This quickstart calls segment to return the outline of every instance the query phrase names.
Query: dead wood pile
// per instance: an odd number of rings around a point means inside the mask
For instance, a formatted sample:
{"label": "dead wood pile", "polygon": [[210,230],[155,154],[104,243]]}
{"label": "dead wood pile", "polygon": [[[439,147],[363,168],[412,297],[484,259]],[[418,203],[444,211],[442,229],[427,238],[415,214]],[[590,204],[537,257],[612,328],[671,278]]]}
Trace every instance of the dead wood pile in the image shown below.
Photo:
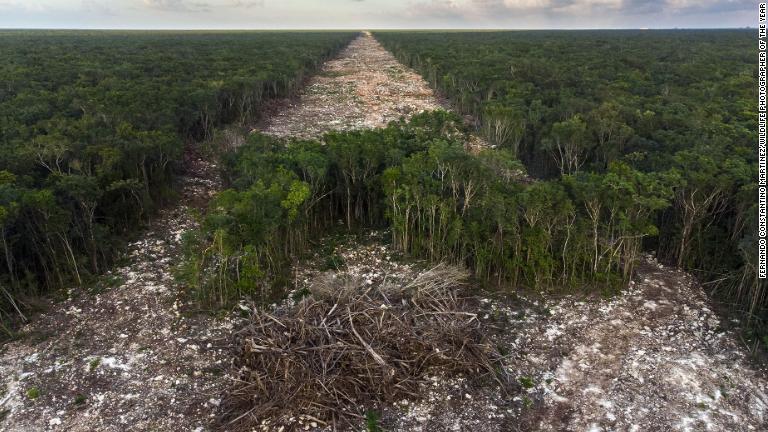
{"label": "dead wood pile", "polygon": [[419,386],[429,374],[463,374],[474,379],[492,378],[506,388],[507,380],[500,365],[501,357],[487,341],[476,315],[459,293],[467,274],[457,268],[440,265],[420,274],[408,284],[398,286],[384,282],[379,286],[373,287],[353,278],[327,274],[313,284],[312,294],[293,307],[271,313],[256,309],[249,325],[236,334],[238,380],[223,402],[220,424],[226,430],[290,429],[311,423],[336,426],[359,424],[364,411],[376,404],[418,398]]}

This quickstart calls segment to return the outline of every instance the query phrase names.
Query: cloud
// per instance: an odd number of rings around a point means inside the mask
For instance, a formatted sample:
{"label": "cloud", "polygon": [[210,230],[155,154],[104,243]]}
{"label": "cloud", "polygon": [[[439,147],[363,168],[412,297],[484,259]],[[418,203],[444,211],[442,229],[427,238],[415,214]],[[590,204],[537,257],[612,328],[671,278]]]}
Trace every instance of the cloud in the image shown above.
{"label": "cloud", "polygon": [[742,11],[753,7],[752,2],[748,0],[416,0],[409,8],[407,16],[413,20],[436,21],[445,21],[475,25],[518,23],[525,24],[528,19],[536,18],[543,22],[574,22],[574,18],[589,21],[597,19],[601,22],[624,22],[628,19],[635,19],[645,17],[650,20],[653,15],[684,19],[688,13],[711,14]]}
{"label": "cloud", "polygon": [[115,10],[107,4],[104,3],[97,0],[82,0],[82,9],[86,12],[92,12],[104,15],[116,16],[119,13]]}
{"label": "cloud", "polygon": [[[235,0],[232,5],[233,8],[246,8],[248,9],[256,7],[262,7],[266,4],[264,0]],[[361,1],[363,0],[358,0]]]}
{"label": "cloud", "polygon": [[406,15],[415,19],[428,18],[434,20],[461,20],[466,19],[470,13],[469,10],[453,0],[429,0],[427,1],[418,1],[410,5],[406,11]]}
{"label": "cloud", "polygon": [[612,28],[741,27],[757,23],[752,0],[331,0],[37,0],[0,0],[0,27],[99,28],[103,27],[130,28],[433,28]]}
{"label": "cloud", "polygon": [[265,4],[265,0],[221,0],[217,1],[213,0],[209,1],[187,0],[143,0],[144,5],[153,9],[165,11],[178,12],[209,12],[213,10],[230,9],[250,9],[256,7],[263,7]]}
{"label": "cloud", "polygon": [[665,5],[669,10],[674,11],[687,12],[692,11],[715,12],[742,11],[754,8],[755,3],[751,1],[739,0],[666,0]]}
{"label": "cloud", "polygon": [[0,2],[0,9],[4,9],[20,11],[33,12],[37,13],[44,12],[50,9],[49,5],[45,4],[41,2],[33,2],[18,0],[4,0]]}
{"label": "cloud", "polygon": [[196,12],[209,11],[211,7],[210,3],[186,0],[143,0],[144,5],[150,8],[164,11],[183,12]]}

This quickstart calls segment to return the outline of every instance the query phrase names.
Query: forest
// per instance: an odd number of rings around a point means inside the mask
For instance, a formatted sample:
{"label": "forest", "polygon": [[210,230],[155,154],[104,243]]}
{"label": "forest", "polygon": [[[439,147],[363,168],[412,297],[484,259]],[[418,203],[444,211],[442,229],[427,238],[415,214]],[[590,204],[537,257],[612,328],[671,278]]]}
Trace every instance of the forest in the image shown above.
{"label": "forest", "polygon": [[765,283],[757,277],[757,122],[754,33],[742,30],[472,31],[108,31],[0,30],[0,342],[0,424],[19,430],[120,430],[133,423],[137,430],[469,430],[499,430],[732,430],[764,423],[765,371],[750,363],[768,347],[768,301]]}
{"label": "forest", "polygon": [[[466,264],[479,278],[505,286],[563,290],[615,288],[628,281],[641,251],[654,251],[664,262],[695,272],[713,294],[745,316],[754,328],[763,328],[768,301],[755,273],[756,209],[756,157],[751,147],[756,137],[749,35],[743,31],[671,32],[488,32],[478,33],[380,32],[376,36],[405,62],[418,70],[475,123],[466,129],[458,118],[424,117],[380,131],[328,135],[324,143],[282,143],[255,136],[225,167],[234,188],[218,197],[207,224],[218,246],[216,290],[222,302],[229,286],[256,290],[251,274],[274,278],[290,257],[304,251],[308,236],[339,217],[348,226],[390,226],[394,245],[409,255]],[[480,133],[494,149],[468,155],[461,146],[470,130]],[[203,257],[198,257],[196,274],[206,273]],[[244,207],[247,202],[260,203],[257,209]],[[529,182],[526,173],[541,180]]]}
{"label": "forest", "polygon": [[218,307],[229,306],[245,296],[254,296],[266,303],[279,297],[291,287],[287,272],[294,257],[302,255],[340,219],[348,230],[386,227],[391,230],[391,244],[410,256],[468,266],[477,278],[506,290],[524,288],[562,292],[614,290],[628,282],[642,249],[642,239],[658,233],[653,221],[656,212],[668,206],[674,195],[665,174],[643,173],[620,161],[611,162],[603,175],[567,176],[539,182],[526,182],[524,168],[508,149],[488,149],[475,154],[465,151],[470,132],[458,115],[439,111],[417,115],[410,121],[395,122],[385,129],[329,133],[323,141],[285,141],[258,134],[251,135],[247,143],[226,156],[224,169],[231,187],[214,198],[201,228],[187,238],[187,257],[181,273],[201,302]]}
{"label": "forest", "polygon": [[0,321],[7,333],[7,322],[24,316],[31,300],[55,288],[87,282],[110,266],[127,236],[152,218],[153,212],[174,198],[173,178],[181,169],[185,143],[206,140],[219,125],[255,119],[266,100],[293,95],[307,76],[355,37],[356,32],[149,32],[43,31],[9,30],[0,32],[0,83],[0,231],[2,263],[0,270]]}
{"label": "forest", "polygon": [[[742,315],[752,328],[763,329],[768,318],[768,297],[756,271],[756,190],[757,157],[754,148],[757,126],[754,45],[751,32],[744,30],[665,30],[661,31],[377,32],[376,37],[402,61],[420,72],[461,113],[470,116],[476,128],[490,144],[521,160],[534,178],[561,179],[565,182],[593,181],[606,187],[586,189],[591,192],[603,191],[625,196],[610,180],[619,172],[659,182],[652,188],[664,202],[649,203],[646,235],[631,238],[642,250],[653,251],[663,262],[691,271],[721,303]],[[631,223],[631,219],[612,217],[616,201],[606,195],[577,210],[576,223],[605,220],[620,224]],[[596,234],[592,241],[614,244],[614,235]],[[547,193],[554,210],[555,204],[557,194]]]}
{"label": "forest", "polygon": [[[283,272],[288,258],[303,251],[309,234],[341,217],[348,227],[391,226],[393,244],[411,255],[465,263],[482,279],[537,288],[571,288],[597,282],[604,289],[628,280],[639,252],[653,250],[663,260],[696,273],[720,299],[738,309],[758,328],[766,321],[766,298],[754,272],[756,158],[753,151],[756,119],[749,33],[726,30],[713,32],[682,31],[642,32],[378,32],[375,36],[403,62],[415,68],[464,115],[495,150],[465,155],[457,138],[471,132],[456,119],[425,118],[380,131],[329,135],[325,144],[305,142],[286,145],[261,136],[240,152],[228,156],[225,172],[235,189],[222,193],[213,207],[247,213],[212,212],[207,223],[220,247],[237,252],[235,285],[253,286],[244,275],[275,276]],[[353,32],[229,33],[4,31],[0,97],[2,152],[0,159],[3,320],[24,315],[25,299],[72,282],[80,284],[108,267],[122,239],[173,196],[172,182],[186,142],[212,140],[218,126],[253,119],[266,99],[294,94],[305,77],[352,39]],[[257,234],[231,222],[246,216],[263,231]],[[445,121],[461,135],[442,136]],[[218,284],[227,285],[227,258]],[[242,209],[247,200],[260,205]]]}

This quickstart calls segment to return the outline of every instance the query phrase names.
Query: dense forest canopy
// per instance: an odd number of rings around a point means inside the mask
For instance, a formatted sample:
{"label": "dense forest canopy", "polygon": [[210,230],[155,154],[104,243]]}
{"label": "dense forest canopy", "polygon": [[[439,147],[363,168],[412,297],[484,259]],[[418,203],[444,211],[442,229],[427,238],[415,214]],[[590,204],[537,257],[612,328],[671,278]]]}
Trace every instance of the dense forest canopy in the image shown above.
{"label": "dense forest canopy", "polygon": [[652,222],[655,211],[666,206],[673,195],[661,175],[638,172],[622,162],[612,162],[605,175],[568,176],[541,182],[526,182],[524,168],[507,149],[487,149],[475,154],[464,150],[470,134],[458,115],[440,111],[417,115],[409,121],[394,122],[384,129],[326,134],[322,141],[285,141],[258,134],[251,135],[246,144],[225,156],[224,169],[231,187],[214,198],[201,229],[188,234],[186,260],[180,272],[202,302],[218,306],[229,305],[246,295],[269,301],[284,293],[293,257],[302,255],[312,243],[341,221],[348,230],[375,227],[389,227],[393,246],[411,256],[469,266],[477,278],[501,287],[564,291],[614,289],[627,282],[641,251],[641,239],[656,232]]}
{"label": "dense forest canopy", "polygon": [[[671,192],[667,203],[653,211],[654,235],[644,236],[644,246],[668,262],[696,273],[719,296],[745,314],[753,324],[764,325],[767,301],[763,284],[756,278],[756,153],[754,149],[757,127],[755,41],[751,30],[666,30],[654,31],[427,32],[376,32],[376,37],[402,61],[422,73],[438,91],[449,97],[459,112],[470,115],[487,140],[524,161],[530,173],[539,178],[608,178],[619,164],[644,176],[659,176]],[[600,207],[614,206],[612,199],[598,199]]]}
{"label": "dense forest canopy", "polygon": [[[462,32],[377,32],[376,37],[402,61],[416,68],[463,113],[472,115],[481,125],[491,143],[512,148],[537,177],[575,171],[583,167],[604,168],[607,160],[635,151],[671,154],[694,145],[694,140],[729,139],[729,144],[748,146],[756,132],[754,40],[752,32],[738,30],[666,31],[610,31]],[[550,157],[550,147],[574,148],[564,162]],[[753,151],[744,157],[757,159]]]}
{"label": "dense forest canopy", "polygon": [[147,219],[158,205],[172,196],[171,181],[180,164],[185,141],[206,139],[218,125],[253,120],[266,99],[291,95],[304,79],[357,35],[353,32],[116,32],[94,31],[1,31],[0,36],[0,156],[0,288],[0,322],[12,315],[23,314],[25,298],[71,282],[79,283],[104,269],[114,256],[115,247],[121,236]]}

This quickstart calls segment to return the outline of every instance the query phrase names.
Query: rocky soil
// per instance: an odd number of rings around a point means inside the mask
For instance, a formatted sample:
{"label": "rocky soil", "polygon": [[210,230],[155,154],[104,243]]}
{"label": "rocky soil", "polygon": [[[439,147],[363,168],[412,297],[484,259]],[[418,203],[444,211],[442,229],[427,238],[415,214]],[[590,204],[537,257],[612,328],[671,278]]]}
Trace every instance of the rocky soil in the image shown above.
{"label": "rocky soil", "polygon": [[[472,377],[433,375],[423,384],[420,398],[380,408],[385,431],[507,431],[524,430],[547,431],[768,431],[768,382],[765,369],[756,367],[732,332],[725,329],[701,287],[688,273],[663,266],[647,255],[640,265],[634,282],[620,294],[608,299],[570,295],[557,298],[549,295],[523,295],[476,290],[470,293],[477,303],[478,316],[498,350],[507,355],[506,370],[517,384],[510,393],[492,383],[478,384]],[[324,252],[296,267],[297,290],[311,287],[312,280],[323,270],[365,279],[376,285],[382,278],[407,280],[428,264],[423,262],[404,262],[383,240],[387,233],[373,233],[361,239],[350,236],[333,248],[321,247]],[[326,270],[335,262],[341,263],[337,269]]]}
{"label": "rocky soil", "polygon": [[69,289],[65,300],[54,304],[21,330],[21,338],[0,348],[0,430],[21,432],[52,430],[81,431],[169,430],[204,430],[214,412],[226,380],[224,375],[229,364],[229,351],[221,344],[227,340],[232,328],[232,321],[191,312],[192,306],[183,300],[182,291],[172,276],[172,269],[179,259],[182,234],[195,225],[189,211],[191,205],[202,205],[220,186],[214,165],[193,154],[187,160],[188,172],[181,180],[181,205],[162,211],[141,238],[129,245],[123,264],[106,274],[94,287]]}
{"label": "rocky soil", "polygon": [[649,256],[641,267],[634,283],[618,297],[607,301],[581,302],[571,298],[547,304],[550,315],[539,333],[521,345],[522,349],[552,354],[541,359],[547,367],[533,373],[540,385],[532,391],[543,401],[537,425],[542,430],[713,430],[730,431],[767,429],[768,399],[764,372],[753,369],[734,336],[724,329],[700,286],[686,273],[661,266]]}
{"label": "rocky soil", "polygon": [[287,100],[257,129],[266,134],[281,137],[306,138],[318,138],[328,131],[340,131],[387,126],[389,122],[403,117],[407,118],[421,112],[445,107],[438,100],[426,81],[412,70],[402,65],[366,31],[341,52],[339,57],[326,63],[318,75],[310,79],[306,87],[295,100]]}
{"label": "rocky soil", "polygon": [[701,287],[686,273],[665,267],[649,256],[639,268],[635,281],[619,295],[608,300],[587,300],[574,297],[541,301],[529,316],[515,316],[510,324],[519,330],[508,346],[517,359],[510,364],[520,376],[530,377],[532,386],[526,392],[534,406],[522,417],[531,429],[546,431],[606,431],[610,430],[633,431],[661,430],[670,431],[758,431],[768,429],[768,391],[765,371],[754,367],[732,333],[725,330]]}

